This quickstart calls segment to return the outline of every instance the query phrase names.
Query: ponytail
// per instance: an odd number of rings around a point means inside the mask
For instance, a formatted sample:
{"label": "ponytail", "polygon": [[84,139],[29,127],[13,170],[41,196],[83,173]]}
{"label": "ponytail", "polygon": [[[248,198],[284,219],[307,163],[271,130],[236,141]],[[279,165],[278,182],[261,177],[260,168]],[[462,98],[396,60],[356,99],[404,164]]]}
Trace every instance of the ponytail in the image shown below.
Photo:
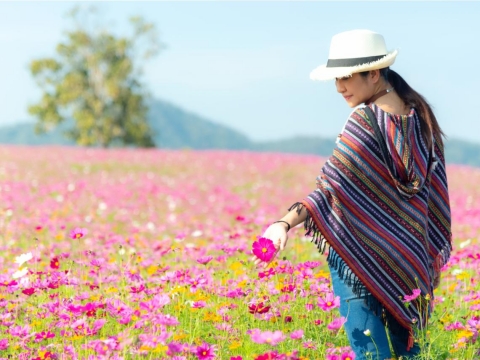
{"label": "ponytail", "polygon": [[423,96],[410,87],[406,81],[396,72],[388,68],[385,68],[380,70],[381,75],[392,85],[399,96],[404,102],[407,105],[415,108],[421,121],[421,127],[424,138],[429,148],[432,146],[432,133],[442,148],[443,146],[443,142],[442,137],[446,137],[441,129],[433,112],[430,105]]}

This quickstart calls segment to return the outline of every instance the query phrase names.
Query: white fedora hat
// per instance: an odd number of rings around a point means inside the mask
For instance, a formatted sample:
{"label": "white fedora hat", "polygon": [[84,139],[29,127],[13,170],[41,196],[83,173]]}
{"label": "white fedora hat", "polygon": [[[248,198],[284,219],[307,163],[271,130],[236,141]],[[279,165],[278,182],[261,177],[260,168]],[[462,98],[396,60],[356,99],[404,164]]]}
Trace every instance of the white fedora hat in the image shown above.
{"label": "white fedora hat", "polygon": [[385,41],[382,35],[369,30],[353,30],[340,33],[332,37],[327,64],[322,65],[313,70],[310,74],[311,80],[329,80],[348,76],[354,73],[364,71],[384,68],[393,64],[399,50],[387,51]]}

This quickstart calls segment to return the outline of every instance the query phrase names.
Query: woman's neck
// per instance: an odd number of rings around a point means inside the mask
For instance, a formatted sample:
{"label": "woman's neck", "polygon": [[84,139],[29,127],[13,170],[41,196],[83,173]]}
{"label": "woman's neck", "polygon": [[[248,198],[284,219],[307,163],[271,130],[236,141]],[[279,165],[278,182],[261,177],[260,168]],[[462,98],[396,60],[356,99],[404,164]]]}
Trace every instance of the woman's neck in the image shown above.
{"label": "woman's neck", "polygon": [[[394,88],[393,90],[388,92],[377,98],[373,98],[373,103],[384,111],[389,113],[401,115],[408,115],[410,112],[410,108],[400,97],[397,93]],[[384,92],[384,90],[391,89],[392,87],[387,81],[383,85],[375,94],[382,92]]]}

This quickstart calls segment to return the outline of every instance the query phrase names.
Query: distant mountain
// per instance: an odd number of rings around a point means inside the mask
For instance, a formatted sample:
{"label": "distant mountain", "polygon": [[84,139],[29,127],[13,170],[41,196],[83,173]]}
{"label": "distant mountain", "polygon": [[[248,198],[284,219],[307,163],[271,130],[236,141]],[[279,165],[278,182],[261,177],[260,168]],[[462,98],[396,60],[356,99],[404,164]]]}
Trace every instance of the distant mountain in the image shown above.
{"label": "distant mountain", "polygon": [[252,142],[248,137],[241,133],[223,125],[218,124],[202,117],[185,111],[169,103],[155,99],[149,106],[149,122],[155,134],[154,140],[157,147],[172,149],[188,148],[195,149],[230,149],[234,150],[247,149],[252,148]]}
{"label": "distant mountain", "polygon": [[[197,149],[220,149],[241,150],[312,154],[324,156],[330,156],[336,139],[330,138],[299,136],[283,140],[256,142],[252,141],[245,135],[226,126],[215,123],[202,117],[183,110],[176,106],[161,100],[153,100],[150,105],[148,120],[155,134],[154,140],[158,147],[169,149],[180,149],[184,148]],[[65,123],[46,134],[35,135],[33,123],[21,123],[0,128],[0,144],[37,145],[75,145],[63,137],[63,133],[71,124]],[[472,143],[457,139],[447,139],[446,144],[446,162],[480,167],[480,144]]]}

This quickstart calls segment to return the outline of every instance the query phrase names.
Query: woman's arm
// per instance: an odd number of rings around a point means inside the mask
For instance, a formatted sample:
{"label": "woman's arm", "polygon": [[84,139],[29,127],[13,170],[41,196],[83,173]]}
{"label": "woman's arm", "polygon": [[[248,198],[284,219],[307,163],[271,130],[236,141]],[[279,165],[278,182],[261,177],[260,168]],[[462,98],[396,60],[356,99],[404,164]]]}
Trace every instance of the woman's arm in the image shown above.
{"label": "woman's arm", "polygon": [[289,224],[291,229],[299,224],[304,222],[307,216],[307,211],[305,207],[306,206],[299,206],[297,210],[297,207],[292,209],[280,220],[285,221]]}
{"label": "woman's arm", "polygon": [[[307,215],[307,211],[304,206],[300,206],[291,209],[287,214],[278,221],[271,224],[266,230],[263,235],[263,237],[272,240],[273,243],[277,250],[272,258],[271,262],[279,252],[285,249],[288,239],[287,230],[292,228],[305,221]],[[251,257],[255,265],[257,265],[262,261],[255,256]],[[268,267],[268,262],[263,265]]]}

